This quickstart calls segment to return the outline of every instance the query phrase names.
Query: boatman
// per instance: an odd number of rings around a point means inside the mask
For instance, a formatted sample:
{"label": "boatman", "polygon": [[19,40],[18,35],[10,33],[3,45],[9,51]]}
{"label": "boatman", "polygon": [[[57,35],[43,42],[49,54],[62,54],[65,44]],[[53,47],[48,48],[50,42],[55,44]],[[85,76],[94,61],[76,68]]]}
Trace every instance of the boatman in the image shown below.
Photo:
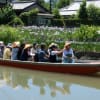
{"label": "boatman", "polygon": [[62,56],[62,63],[74,63],[74,55],[73,51],[71,47],[71,43],[67,41],[64,46],[64,48]]}

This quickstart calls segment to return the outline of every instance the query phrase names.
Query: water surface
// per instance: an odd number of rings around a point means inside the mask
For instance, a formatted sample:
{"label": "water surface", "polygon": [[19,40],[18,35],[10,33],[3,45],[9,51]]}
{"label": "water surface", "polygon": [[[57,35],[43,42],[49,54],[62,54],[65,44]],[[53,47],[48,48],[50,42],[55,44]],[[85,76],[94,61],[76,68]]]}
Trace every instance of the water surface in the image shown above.
{"label": "water surface", "polygon": [[46,72],[35,71],[19,69],[3,67],[0,66],[0,98],[3,98],[1,100],[99,100],[100,98],[100,77],[83,76],[66,74],[61,74]]}

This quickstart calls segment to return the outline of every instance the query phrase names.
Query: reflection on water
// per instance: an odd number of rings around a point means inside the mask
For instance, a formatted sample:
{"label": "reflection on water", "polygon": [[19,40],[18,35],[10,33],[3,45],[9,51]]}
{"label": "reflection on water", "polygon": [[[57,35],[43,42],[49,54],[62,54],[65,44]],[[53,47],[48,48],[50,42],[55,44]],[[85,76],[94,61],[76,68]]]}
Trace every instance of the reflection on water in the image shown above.
{"label": "reflection on water", "polygon": [[88,98],[91,100],[98,100],[99,97],[100,99],[100,77],[79,76],[71,75],[58,74],[43,72],[33,71],[18,69],[8,68],[4,67],[0,67],[0,96],[2,99],[3,100],[53,100],[51,99],[58,100],[88,100]]}

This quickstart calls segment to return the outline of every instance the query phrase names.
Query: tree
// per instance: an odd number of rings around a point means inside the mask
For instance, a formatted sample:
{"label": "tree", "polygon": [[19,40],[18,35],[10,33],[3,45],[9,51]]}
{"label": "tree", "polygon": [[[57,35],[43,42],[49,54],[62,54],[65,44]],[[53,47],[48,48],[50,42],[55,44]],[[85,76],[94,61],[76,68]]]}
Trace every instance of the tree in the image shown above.
{"label": "tree", "polygon": [[56,8],[54,9],[53,10],[53,14],[55,18],[60,18],[59,10]]}
{"label": "tree", "polygon": [[13,20],[13,19],[16,15],[12,8],[12,6],[8,4],[8,5],[2,8],[2,10],[0,10],[0,24],[6,24],[12,20]]}
{"label": "tree", "polygon": [[20,14],[20,17],[22,21],[23,21],[25,25],[32,24],[33,19],[35,23],[36,19],[36,17],[39,11],[38,8],[34,8],[36,9],[31,10],[28,12],[24,12]]}
{"label": "tree", "polygon": [[86,4],[86,0],[83,0],[82,5],[81,3],[80,8],[78,13],[78,17],[81,19],[87,19],[88,15],[87,14]]}
{"label": "tree", "polygon": [[37,2],[41,3],[39,4],[44,4],[46,2],[43,0],[37,0]]}
{"label": "tree", "polygon": [[66,6],[69,5],[71,0],[59,0],[56,5],[58,7],[56,8],[61,8]]}
{"label": "tree", "polygon": [[100,8],[98,8],[92,4],[88,6],[87,10],[88,14],[88,18],[94,20],[98,20],[99,19],[100,21]]}

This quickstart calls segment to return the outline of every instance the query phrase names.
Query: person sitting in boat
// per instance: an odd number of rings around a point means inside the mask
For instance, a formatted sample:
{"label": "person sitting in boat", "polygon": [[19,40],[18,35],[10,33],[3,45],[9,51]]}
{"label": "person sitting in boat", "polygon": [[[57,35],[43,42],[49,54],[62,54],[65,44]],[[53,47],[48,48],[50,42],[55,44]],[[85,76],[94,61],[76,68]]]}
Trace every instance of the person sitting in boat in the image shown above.
{"label": "person sitting in boat", "polygon": [[39,62],[48,62],[49,55],[46,49],[46,44],[45,43],[41,43],[40,48],[40,50],[38,54],[39,60]]}
{"label": "person sitting in boat", "polygon": [[22,59],[21,58],[22,52],[24,48],[26,43],[21,43],[18,51],[17,56],[18,60]]}
{"label": "person sitting in boat", "polygon": [[32,47],[31,44],[25,44],[25,46],[23,50],[22,51],[21,55],[20,60],[24,61],[28,61],[28,60],[30,56],[30,48]]}
{"label": "person sitting in boat", "polygon": [[58,45],[54,43],[51,43],[48,50],[49,56],[49,62],[59,62],[58,55],[59,54],[62,52],[58,50]]}
{"label": "person sitting in boat", "polygon": [[39,44],[35,42],[34,44],[33,42],[33,45],[30,51],[30,54],[32,58],[32,61],[39,61],[38,55],[40,48],[39,49]]}
{"label": "person sitting in boat", "polygon": [[70,47],[71,43],[70,42],[66,42],[64,46],[64,48],[62,56],[62,63],[74,63],[74,54],[72,48]]}
{"label": "person sitting in boat", "polygon": [[18,60],[18,57],[17,56],[20,45],[20,42],[19,41],[15,41],[12,45],[12,49],[11,60]]}
{"label": "person sitting in boat", "polygon": [[3,58],[4,46],[5,48],[4,42],[2,41],[0,41],[0,58]]}
{"label": "person sitting in boat", "polygon": [[12,48],[12,44],[10,43],[9,42],[5,48],[4,47],[3,59],[5,59],[10,60],[11,58]]}

